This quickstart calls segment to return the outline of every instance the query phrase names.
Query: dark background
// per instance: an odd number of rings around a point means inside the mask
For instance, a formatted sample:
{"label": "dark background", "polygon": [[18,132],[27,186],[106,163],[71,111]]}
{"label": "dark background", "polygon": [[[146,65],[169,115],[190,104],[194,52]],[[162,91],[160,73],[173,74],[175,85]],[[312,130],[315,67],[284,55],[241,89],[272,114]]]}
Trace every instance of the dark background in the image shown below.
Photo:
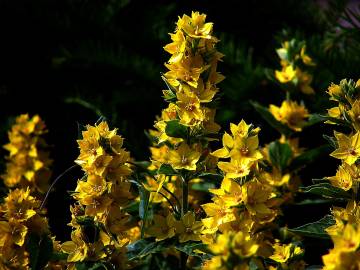
{"label": "dark background", "polygon": [[[287,36],[306,40],[308,52],[318,64],[312,85],[318,94],[311,97],[301,96],[311,112],[323,112],[329,106],[325,91],[330,82],[338,82],[343,78],[358,78],[360,69],[359,28],[342,30],[352,32],[337,39],[335,34],[339,25],[349,26],[340,17],[346,5],[355,11],[358,1],[285,1],[281,0],[265,1],[193,1],[189,0],[175,1],[105,0],[90,1],[82,0],[48,0],[28,1],[0,0],[0,144],[6,144],[7,132],[16,116],[22,113],[38,114],[46,121],[49,132],[47,136],[54,162],[53,169],[55,177],[72,165],[78,154],[76,140],[78,136],[78,126],[82,124],[94,124],[102,114],[126,139],[126,146],[137,160],[149,160],[149,142],[143,131],[152,127],[155,118],[165,106],[161,96],[165,86],[160,77],[160,72],[166,71],[163,64],[169,57],[162,47],[171,41],[167,33],[173,32],[178,17],[185,13],[190,15],[192,10],[206,13],[209,21],[214,22],[214,34],[221,39],[218,49],[226,55],[218,69],[228,78],[219,85],[223,96],[217,115],[217,121],[227,130],[230,122],[239,122],[242,118],[261,127],[260,142],[264,144],[278,138],[279,134],[268,126],[249,104],[249,100],[256,100],[266,106],[271,103],[279,105],[284,98],[284,93],[265,76],[266,69],[279,69],[279,61],[274,49],[280,47],[280,40]],[[70,228],[66,226],[70,219],[69,206],[71,202],[67,190],[73,190],[81,171],[73,171],[58,183],[56,193],[51,194],[48,204],[51,228],[61,241],[69,238]],[[286,212],[289,227],[316,220],[328,212],[330,205],[313,208],[295,207]],[[302,173],[304,185],[310,184],[312,178],[319,178],[335,174],[336,162],[325,155],[316,165],[308,166]],[[302,132],[301,145],[308,148],[326,143],[322,137],[323,133],[330,134],[330,128],[323,125],[318,125]],[[311,242],[308,251],[310,261],[319,262],[311,257],[312,249],[317,251],[316,242]],[[329,42],[333,45],[330,50],[323,50]],[[6,155],[5,150],[0,150],[1,157]],[[326,253],[326,245],[321,248]]]}

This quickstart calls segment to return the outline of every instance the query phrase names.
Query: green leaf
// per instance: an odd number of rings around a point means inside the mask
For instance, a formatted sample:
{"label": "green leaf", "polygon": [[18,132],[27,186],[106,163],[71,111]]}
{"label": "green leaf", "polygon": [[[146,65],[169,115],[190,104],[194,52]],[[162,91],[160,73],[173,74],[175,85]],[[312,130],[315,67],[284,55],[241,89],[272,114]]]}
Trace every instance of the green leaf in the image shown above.
{"label": "green leaf", "polygon": [[327,215],[326,216],[319,220],[315,222],[306,224],[299,227],[293,229],[289,229],[289,231],[299,235],[304,236],[315,238],[328,239],[329,235],[326,233],[325,229],[335,224],[335,221],[332,215]]}
{"label": "green leaf", "polygon": [[309,193],[319,195],[327,198],[344,199],[351,199],[351,194],[342,189],[337,187],[332,186],[330,183],[319,183],[313,185],[301,188],[301,191],[305,193]]}
{"label": "green leaf", "polygon": [[287,143],[283,144],[278,141],[274,141],[269,144],[269,156],[272,164],[274,165],[281,170],[285,169],[287,166],[291,157],[292,157],[292,151],[290,147]]}
{"label": "green leaf", "polygon": [[156,242],[153,238],[148,238],[146,239],[141,239],[127,246],[127,255],[129,260],[139,259],[148,255],[151,254],[160,252],[166,249],[172,244],[173,240],[174,239],[168,239],[161,241]]}
{"label": "green leaf", "polygon": [[83,262],[78,262],[75,264],[76,270],[87,270],[89,266],[88,265],[87,263]]}
{"label": "green leaf", "polygon": [[149,204],[150,192],[141,185],[142,186],[139,186],[140,199],[139,208],[139,216],[142,220],[146,220],[148,207]]}
{"label": "green leaf", "polygon": [[166,122],[166,125],[165,132],[168,136],[176,138],[181,138],[186,139],[188,136],[188,128],[185,126],[180,124],[179,121],[180,120],[173,120]]}
{"label": "green leaf", "polygon": [[168,176],[177,175],[178,175],[178,172],[173,169],[171,165],[167,164],[162,164],[159,169],[158,168],[157,174],[163,174]]}
{"label": "green leaf", "polygon": [[330,146],[326,145],[322,145],[322,146],[309,150],[303,153],[297,157],[293,160],[292,161],[289,167],[290,167],[290,170],[294,170],[295,169],[303,166],[307,164],[311,163],[315,160],[322,156],[328,155],[329,154],[331,149]]}
{"label": "green leaf", "polygon": [[337,147],[337,143],[335,138],[327,135],[323,135],[323,138],[328,141],[328,142],[333,149],[336,149]]}
{"label": "green leaf", "polygon": [[50,259],[52,254],[53,248],[52,240],[46,235],[40,236],[36,234],[30,234],[28,243],[27,244],[27,250],[29,253],[30,262],[30,266],[32,270],[39,270],[44,268]]}
{"label": "green leaf", "polygon": [[305,123],[305,127],[311,126],[318,123],[323,123],[327,121],[330,121],[339,125],[349,126],[347,122],[341,119],[331,117],[327,115],[315,114],[311,114],[306,124]]}
{"label": "green leaf", "polygon": [[[180,243],[174,246],[175,248],[176,249],[182,252],[187,254],[189,256],[193,256],[198,257],[202,259],[209,259],[211,256],[208,254],[206,249],[207,245],[200,242],[186,242],[184,243]],[[195,250],[199,250],[205,252],[203,253],[195,252]]]}
{"label": "green leaf", "polygon": [[273,115],[271,114],[267,108],[263,106],[256,102],[252,101],[251,100],[251,104],[255,109],[269,125],[281,133],[288,137],[290,135],[294,132],[288,127],[275,119]]}
{"label": "green leaf", "polygon": [[77,216],[76,219],[76,221],[79,225],[84,226],[94,226],[94,219],[92,217],[86,216]]}

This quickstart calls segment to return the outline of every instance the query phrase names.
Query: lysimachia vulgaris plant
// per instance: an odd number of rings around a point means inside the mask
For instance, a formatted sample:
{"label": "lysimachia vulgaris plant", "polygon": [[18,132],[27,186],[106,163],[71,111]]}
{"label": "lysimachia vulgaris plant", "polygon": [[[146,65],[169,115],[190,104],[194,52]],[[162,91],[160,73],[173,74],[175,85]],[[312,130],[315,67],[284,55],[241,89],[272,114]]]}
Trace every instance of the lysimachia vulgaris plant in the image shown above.
{"label": "lysimachia vulgaris plant", "polygon": [[36,115],[30,118],[26,113],[16,118],[16,122],[12,127],[10,132],[8,133],[9,141],[10,142],[3,147],[9,152],[9,156],[7,157],[6,172],[1,176],[5,184],[9,188],[25,188],[29,187],[31,193],[39,195],[45,193],[49,186],[49,179],[51,175],[51,172],[49,168],[52,162],[49,158],[48,147],[42,136],[47,132],[45,125],[38,115]]}
{"label": "lysimachia vulgaris plant", "polygon": [[359,188],[360,170],[358,162],[360,155],[360,79],[356,82],[352,80],[343,79],[339,84],[331,84],[327,90],[331,100],[336,102],[337,106],[328,110],[328,119],[327,123],[345,126],[341,132],[334,130],[334,136],[331,140],[335,149],[330,155],[341,162],[334,176],[326,178],[335,189],[334,190],[340,192],[338,197],[347,201],[345,208],[336,206],[332,210],[332,215],[326,231],[330,236],[333,242],[334,247],[327,254],[322,257],[324,264],[324,269],[328,270],[347,269],[360,269],[360,218],[359,195]]}
{"label": "lysimachia vulgaris plant", "polygon": [[[7,156],[6,171],[2,177],[6,186],[10,190],[0,205],[0,269],[38,269],[46,267],[46,269],[62,269],[63,264],[57,259],[47,263],[52,252],[60,251],[58,243],[55,238],[51,236],[46,216],[46,210],[42,208],[42,202],[38,199],[42,199],[49,186],[49,179],[51,175],[50,166],[52,162],[49,157],[48,147],[43,137],[47,131],[44,123],[37,114],[30,118],[26,113],[17,117],[13,126],[8,134],[9,142],[3,147],[11,153]],[[37,255],[32,255],[35,251]]]}
{"label": "lysimachia vulgaris plant", "polygon": [[[360,198],[359,193],[360,169],[360,81],[343,80],[337,85],[332,83],[327,90],[331,100],[337,105],[329,109],[327,115],[311,114],[303,101],[316,114],[316,106],[310,106],[309,101],[317,99],[320,95],[314,69],[321,65],[322,57],[311,58],[304,41],[288,37],[276,51],[280,61],[279,70],[271,70],[266,74],[276,85],[281,105],[267,104],[263,106],[256,102],[250,101],[255,109],[268,124],[280,133],[266,142],[267,135],[261,123],[253,124],[241,117],[234,123],[227,123],[224,129],[214,120],[221,94],[218,85],[225,78],[218,70],[218,65],[225,56],[217,50],[218,41],[213,32],[213,23],[206,21],[207,15],[197,12],[179,17],[174,33],[170,33],[171,42],[163,48],[170,55],[161,78],[167,87],[162,92],[166,104],[154,124],[154,128],[146,132],[151,141],[149,161],[135,161],[124,147],[124,139],[104,121],[84,126],[77,142],[80,152],[73,165],[49,184],[51,160],[43,136],[47,131],[39,116],[20,115],[8,134],[9,142],[4,147],[8,152],[2,176],[7,194],[0,202],[0,270],[86,270],[162,269],[245,270],[301,270],[314,269],[337,270],[360,270]],[[68,193],[72,200],[68,222],[71,232],[63,242],[55,241],[46,217],[46,202],[58,180],[74,168],[82,169],[82,176],[76,179],[76,188]],[[340,162],[337,170],[321,179],[312,179],[314,183],[306,187],[306,164],[315,164],[315,159],[322,155],[327,156],[331,156]],[[325,121],[334,131],[334,136],[323,136],[330,144],[308,149],[304,148],[306,132],[313,124]],[[317,221],[300,226],[292,224],[302,223],[303,216],[295,217],[287,213],[305,205],[332,205],[331,213]],[[319,253],[318,258],[325,265],[307,267],[304,256],[308,238],[327,240],[330,249],[327,254]]]}
{"label": "lysimachia vulgaris plant", "polygon": [[[218,90],[216,86],[224,77],[216,71],[217,63],[223,55],[215,50],[215,45],[218,41],[212,34],[212,23],[206,23],[204,14],[193,12],[191,17],[185,15],[179,19],[175,33],[170,35],[173,42],[164,48],[173,55],[165,66],[170,70],[162,76],[168,88],[162,92],[169,104],[155,124],[156,130],[151,130],[149,134],[155,141],[151,149],[151,164],[148,168],[150,173],[145,176],[144,187],[150,192],[148,199],[150,203],[144,223],[146,228],[145,233],[149,242],[163,249],[173,247],[180,252],[180,267],[199,265],[199,260],[194,262],[194,257],[200,258],[204,269],[233,269],[237,265],[246,267],[250,264],[255,264],[263,270],[267,266],[299,267],[304,264],[298,260],[303,251],[288,239],[288,243],[283,244],[272,236],[271,231],[279,229],[274,221],[281,212],[279,208],[283,201],[278,187],[289,183],[289,176],[263,170],[259,163],[263,161],[264,156],[259,148],[258,133],[260,129],[241,121],[237,124],[230,123],[231,135],[225,132],[222,138],[223,148],[212,152],[209,143],[218,138],[220,127],[214,121],[215,111],[214,106]],[[204,249],[208,248],[215,256],[208,262]],[[234,256],[229,256],[227,251],[231,250],[234,244]],[[256,232],[270,226],[271,229],[261,233]],[[167,256],[175,252],[166,250]],[[264,264],[266,257],[271,263]],[[208,203],[210,196],[213,202]],[[155,243],[150,241],[155,238]],[[270,247],[275,243],[275,248]]]}
{"label": "lysimachia vulgaris plant", "polygon": [[87,125],[86,130],[82,132],[82,139],[77,141],[81,152],[76,161],[84,171],[84,177],[78,181],[77,186],[72,196],[76,199],[76,203],[71,207],[72,218],[69,225],[73,228],[70,241],[65,242],[61,246],[62,251],[68,254],[67,260],[69,269],[74,269],[96,267],[102,267],[106,269],[128,269],[128,263],[126,257],[126,245],[137,239],[140,233],[137,220],[127,213],[126,208],[131,200],[135,198],[129,180],[132,170],[129,163],[131,155],[122,147],[124,139],[118,135],[116,129],[110,130],[106,122],[102,122],[94,126]]}

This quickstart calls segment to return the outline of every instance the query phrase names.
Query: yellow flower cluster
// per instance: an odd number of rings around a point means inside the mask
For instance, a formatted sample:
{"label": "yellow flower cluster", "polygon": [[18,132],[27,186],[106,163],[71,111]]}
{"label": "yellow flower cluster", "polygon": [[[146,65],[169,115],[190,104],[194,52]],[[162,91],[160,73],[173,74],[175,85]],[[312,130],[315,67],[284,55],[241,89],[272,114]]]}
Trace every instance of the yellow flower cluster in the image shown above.
{"label": "yellow flower cluster", "polygon": [[[218,90],[216,84],[225,78],[216,71],[218,61],[222,58],[222,54],[216,51],[215,45],[219,40],[212,35],[213,23],[205,23],[206,15],[198,12],[192,12],[191,17],[184,15],[178,20],[176,30],[174,34],[170,34],[173,42],[163,48],[172,55],[167,64],[164,65],[170,70],[163,75],[168,84],[170,89],[164,91],[165,98],[173,96],[176,101],[170,104],[167,110],[175,112],[172,116],[178,117],[181,124],[188,126],[195,132],[201,130],[212,133],[217,132],[220,128],[214,121],[215,110],[207,106],[213,99]],[[166,121],[169,119],[162,119]]]}
{"label": "yellow flower cluster", "polygon": [[[169,60],[165,65],[169,71],[165,73],[163,77],[168,86],[168,90],[163,91],[165,99],[170,102],[168,107],[163,110],[160,118],[155,124],[156,131],[151,131],[152,135],[157,138],[158,144],[167,141],[173,144],[177,144],[183,140],[178,138],[169,137],[165,131],[169,121],[178,120],[180,124],[188,127],[190,136],[215,133],[219,132],[220,126],[214,122],[215,110],[211,105],[216,94],[219,90],[215,85],[225,78],[216,71],[218,62],[224,56],[216,50],[215,46],[218,41],[216,37],[212,36],[213,24],[205,22],[206,15],[198,12],[193,12],[191,17],[185,15],[178,20],[176,30],[174,34],[170,34],[172,42],[163,48],[172,55]],[[194,153],[187,158],[180,160],[176,157],[179,155],[175,152],[173,154],[173,160],[179,161],[176,167],[186,167],[186,169],[194,170],[194,165],[199,157],[199,153]],[[188,147],[193,147],[183,145],[179,152],[183,152]]]}
{"label": "yellow flower cluster", "polygon": [[[123,138],[116,134],[116,129],[110,131],[106,122],[102,122],[95,126],[88,125],[82,133],[83,138],[77,141],[81,152],[76,162],[85,171],[85,176],[79,180],[73,196],[77,200],[77,204],[71,208],[72,220],[70,224],[74,229],[71,235],[72,240],[62,244],[62,250],[69,254],[67,261],[71,263],[69,267],[74,267],[74,262],[91,261],[101,261],[110,262],[120,269],[126,269],[125,250],[125,245],[139,238],[139,229],[135,220],[126,212],[125,208],[134,197],[130,189],[131,183],[127,180],[132,171],[129,164],[130,155],[123,147]],[[89,233],[89,227],[93,229]]]}
{"label": "yellow flower cluster", "polygon": [[315,66],[315,64],[308,54],[306,54],[306,46],[304,42],[298,42],[294,39],[283,43],[281,48],[277,49],[277,53],[281,61],[282,68],[280,71],[276,70],[275,72],[275,76],[278,81],[283,84],[290,84],[294,86],[299,88],[302,93],[307,94],[315,94],[314,89],[310,85],[312,81],[312,75],[307,72],[303,71],[302,66]]}
{"label": "yellow flower cluster", "polygon": [[271,104],[269,108],[270,113],[274,116],[275,119],[286,125],[291,129],[298,132],[302,130],[306,123],[306,121],[305,121],[309,116],[308,110],[306,108],[303,104],[298,104],[296,101],[286,100],[284,101],[283,101],[280,107]]}
{"label": "yellow flower cluster", "polygon": [[330,250],[330,252],[322,257],[324,264],[324,270],[360,269],[360,251],[358,250],[360,246],[360,208],[357,202],[353,201],[349,201],[346,208],[334,207],[332,213],[335,220],[335,225],[331,226],[326,230],[329,234],[334,244],[334,248]]}
{"label": "yellow flower cluster", "polygon": [[7,158],[6,171],[1,177],[4,181],[5,185],[11,188],[16,187],[26,188],[29,187],[32,194],[47,192],[48,186],[48,182],[51,175],[49,168],[51,161],[47,149],[47,145],[41,136],[46,132],[45,125],[38,115],[36,115],[31,118],[26,114],[17,117],[16,121],[8,135],[10,142],[3,147],[10,152]]}
{"label": "yellow flower cluster", "polygon": [[334,134],[337,144],[337,149],[330,154],[333,157],[341,160],[342,162],[337,171],[335,176],[329,177],[328,178],[332,185],[347,190],[354,189],[354,192],[357,192],[357,182],[360,177],[359,168],[356,162],[360,156],[360,132],[359,128],[360,110],[360,101],[359,97],[360,89],[360,80],[358,80],[356,84],[353,80],[342,80],[339,85],[332,84],[328,89],[328,94],[330,95],[330,99],[338,102],[338,106],[329,109],[328,114],[331,117],[328,123],[334,123],[334,121],[344,121],[352,128],[352,132],[348,135],[335,131]]}
{"label": "yellow flower cluster", "polygon": [[[224,174],[224,178],[219,189],[209,189],[214,196],[211,203],[202,204],[202,207],[207,215],[202,221],[204,225],[202,240],[207,243],[216,256],[204,264],[203,269],[248,269],[250,261],[261,269],[265,269],[262,260],[256,259],[260,256],[271,259],[274,264],[282,264],[290,269],[303,269],[303,267],[293,268],[289,266],[300,261],[292,260],[303,251],[292,244],[287,245],[275,244],[272,248],[269,244],[277,241],[270,233],[258,232],[270,224],[274,225],[273,221],[280,212],[279,206],[283,203],[282,194],[276,188],[289,183],[289,174],[283,175],[274,168],[270,173],[259,167],[259,161],[263,162],[264,156],[259,149],[258,133],[259,129],[247,124],[242,120],[238,125],[230,124],[231,135],[225,132],[223,139],[223,148],[211,153],[219,158],[230,158],[229,162],[218,162],[218,166]],[[221,233],[214,244],[213,240],[217,232]]]}
{"label": "yellow flower cluster", "polygon": [[12,191],[5,197],[4,202],[0,206],[0,269],[8,270],[9,269],[29,269],[29,253],[26,251],[25,244],[29,238],[30,234],[42,235],[49,232],[48,226],[46,218],[41,216],[39,208],[41,202],[31,195],[30,194],[30,188],[25,189],[16,189]]}
{"label": "yellow flower cluster", "polygon": [[[347,125],[351,130],[350,134],[345,134],[334,131],[337,147],[330,155],[335,158],[340,159],[342,163],[339,166],[335,176],[327,177],[331,184],[346,191],[352,190],[354,195],[358,194],[360,174],[360,169],[357,161],[360,156],[360,132],[359,128],[360,110],[359,104],[360,100],[360,80],[356,81],[343,79],[339,85],[331,84],[328,89],[329,98],[339,105],[328,110],[329,120],[326,122],[331,124],[340,123]],[[358,250],[360,245],[360,210],[358,201],[350,200],[345,208],[337,207],[333,207],[332,214],[335,220],[335,224],[326,229],[334,244],[334,248],[327,254],[322,257],[324,264],[324,270],[331,270],[354,269],[360,268],[360,254]],[[359,197],[354,196],[355,200]]]}
{"label": "yellow flower cluster", "polygon": [[[259,248],[259,246],[254,239],[251,238],[250,234],[246,233],[240,231],[236,233],[230,231],[218,236],[216,242],[210,246],[210,250],[215,256],[210,260],[206,261],[202,268],[204,270],[211,270],[215,269],[222,270],[226,270],[230,269],[235,270],[244,270],[249,269],[249,258],[255,255]],[[254,265],[261,265],[260,261],[253,260]]]}
{"label": "yellow flower cluster", "polygon": [[[177,21],[175,33],[170,34],[172,42],[163,48],[172,55],[165,65],[168,69],[163,77],[169,89],[163,91],[165,99],[169,102],[168,107],[163,110],[160,118],[155,124],[156,131],[150,131],[150,135],[156,138],[156,143],[150,148],[152,156],[152,166],[148,169],[159,169],[163,164],[167,164],[179,174],[170,176],[159,173],[151,177],[147,177],[147,189],[152,192],[150,199],[152,203],[162,203],[165,209],[154,218],[147,232],[151,236],[155,236],[158,241],[166,238],[170,238],[176,235],[180,242],[186,242],[191,240],[198,241],[201,235],[202,221],[197,221],[194,213],[186,210],[190,208],[196,211],[200,210],[199,205],[203,200],[205,192],[194,192],[190,186],[202,180],[192,177],[192,173],[203,171],[210,172],[215,171],[217,159],[209,155],[208,141],[212,140],[211,135],[215,134],[220,130],[220,126],[214,122],[215,110],[212,105],[215,96],[219,91],[216,85],[225,78],[217,72],[217,63],[224,56],[215,49],[218,39],[212,35],[213,24],[205,22],[207,16],[193,11],[191,16],[184,15]],[[168,135],[167,129],[171,123],[176,123],[186,130],[186,135],[178,137]],[[175,213],[168,212],[172,203],[174,206]],[[186,188],[186,195],[182,192]]]}

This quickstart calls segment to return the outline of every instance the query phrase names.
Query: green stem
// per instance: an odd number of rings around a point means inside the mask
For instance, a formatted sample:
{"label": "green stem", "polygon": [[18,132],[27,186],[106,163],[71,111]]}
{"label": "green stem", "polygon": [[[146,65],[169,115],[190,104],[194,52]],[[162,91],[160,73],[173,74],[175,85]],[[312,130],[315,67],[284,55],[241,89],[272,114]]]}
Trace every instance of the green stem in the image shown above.
{"label": "green stem", "polygon": [[187,179],[182,176],[182,209],[181,213],[183,217],[187,212],[188,210],[188,183]]}
{"label": "green stem", "polygon": [[[188,209],[188,180],[183,176],[181,176],[182,182],[182,200],[181,215],[182,217],[187,213]],[[187,253],[181,252],[180,263],[180,269],[182,270],[186,270],[186,265],[188,257]]]}

